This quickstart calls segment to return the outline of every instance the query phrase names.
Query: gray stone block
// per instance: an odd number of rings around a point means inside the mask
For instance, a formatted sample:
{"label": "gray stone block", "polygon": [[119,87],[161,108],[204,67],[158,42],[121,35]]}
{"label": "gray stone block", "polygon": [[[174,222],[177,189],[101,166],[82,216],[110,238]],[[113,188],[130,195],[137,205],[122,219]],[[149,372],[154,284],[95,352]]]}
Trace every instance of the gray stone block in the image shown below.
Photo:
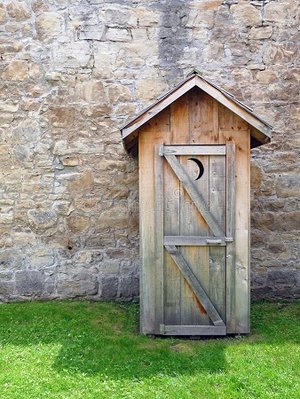
{"label": "gray stone block", "polygon": [[27,296],[38,297],[42,295],[45,283],[44,278],[44,274],[39,271],[27,270],[22,271],[17,271],[15,275],[16,285],[16,290],[20,296]]}
{"label": "gray stone block", "polygon": [[79,273],[73,276],[71,269],[69,274],[58,274],[57,293],[61,298],[84,297],[88,297],[96,295],[98,291],[98,285],[97,281],[96,276],[85,271]]}
{"label": "gray stone block", "polygon": [[13,295],[15,290],[15,286],[14,282],[10,281],[0,281],[0,299],[10,299]]}
{"label": "gray stone block", "polygon": [[124,277],[120,279],[119,293],[120,298],[127,298],[125,299],[137,297],[139,293],[139,279],[135,276],[131,276],[127,277]]}
{"label": "gray stone block", "polygon": [[118,291],[118,278],[116,277],[105,277],[101,278],[101,294],[100,292],[101,298],[108,300],[109,299],[116,299]]}
{"label": "gray stone block", "polygon": [[292,270],[269,270],[268,272],[267,281],[267,285],[279,286],[283,285],[292,287],[296,285],[297,283],[297,275],[299,275],[300,271]]}

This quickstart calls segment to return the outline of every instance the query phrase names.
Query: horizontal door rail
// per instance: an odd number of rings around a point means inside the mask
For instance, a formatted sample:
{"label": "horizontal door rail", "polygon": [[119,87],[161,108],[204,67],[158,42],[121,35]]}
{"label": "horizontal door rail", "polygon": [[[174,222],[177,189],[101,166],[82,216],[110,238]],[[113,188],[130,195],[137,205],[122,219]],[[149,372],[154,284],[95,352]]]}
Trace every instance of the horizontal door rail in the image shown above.
{"label": "horizontal door rail", "polygon": [[198,336],[196,335],[202,336],[207,335],[209,336],[214,335],[219,336],[226,335],[226,326],[214,326],[210,325],[206,326],[196,325],[167,325],[161,324],[160,327],[160,333],[163,335],[193,335]]}
{"label": "horizontal door rail", "polygon": [[164,245],[168,245],[191,246],[226,246],[226,237],[215,237],[195,236],[165,236],[164,239]]}
{"label": "horizontal door rail", "polygon": [[184,146],[184,145],[180,146],[167,145],[165,146],[161,146],[160,148],[159,155],[163,156],[164,155],[226,155],[226,146],[224,145],[210,145],[212,146],[207,145],[203,146],[195,145],[192,146],[188,145]]}

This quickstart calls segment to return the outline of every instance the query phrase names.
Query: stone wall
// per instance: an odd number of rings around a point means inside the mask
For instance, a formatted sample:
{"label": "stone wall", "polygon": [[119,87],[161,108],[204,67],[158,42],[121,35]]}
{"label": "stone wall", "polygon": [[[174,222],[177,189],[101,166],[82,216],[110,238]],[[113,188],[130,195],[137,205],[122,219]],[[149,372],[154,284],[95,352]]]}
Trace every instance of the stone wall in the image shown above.
{"label": "stone wall", "polygon": [[123,122],[179,81],[195,66],[208,78],[230,91],[274,125],[273,143],[253,151],[252,179],[252,205],[253,239],[252,262],[254,298],[271,297],[294,298],[299,295],[299,155],[300,138],[297,129],[299,125],[299,63],[298,46],[299,8],[294,0],[265,1],[199,0],[148,1],[144,0],[2,0],[0,6],[0,136],[1,140],[0,155],[0,300],[9,300],[83,297],[96,299],[129,298],[138,296],[138,184],[137,161],[126,155],[121,142],[119,129]]}

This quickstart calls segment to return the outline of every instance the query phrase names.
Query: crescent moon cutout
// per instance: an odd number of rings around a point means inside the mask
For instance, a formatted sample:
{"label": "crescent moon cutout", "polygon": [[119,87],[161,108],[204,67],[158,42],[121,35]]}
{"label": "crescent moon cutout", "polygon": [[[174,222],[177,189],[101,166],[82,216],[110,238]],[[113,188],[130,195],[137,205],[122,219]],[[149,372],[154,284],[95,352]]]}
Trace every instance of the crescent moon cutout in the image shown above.
{"label": "crescent moon cutout", "polygon": [[198,175],[195,180],[195,181],[200,179],[202,176],[204,172],[204,168],[202,163],[199,159],[195,158],[189,158],[189,160],[194,161],[197,165],[199,169],[199,171]]}

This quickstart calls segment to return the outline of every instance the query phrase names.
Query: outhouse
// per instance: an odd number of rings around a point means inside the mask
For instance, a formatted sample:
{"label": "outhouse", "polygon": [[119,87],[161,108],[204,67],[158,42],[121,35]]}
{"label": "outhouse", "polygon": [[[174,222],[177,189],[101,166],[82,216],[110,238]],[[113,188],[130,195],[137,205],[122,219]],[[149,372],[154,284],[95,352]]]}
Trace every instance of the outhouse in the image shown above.
{"label": "outhouse", "polygon": [[140,246],[141,267],[140,272],[140,297],[141,309],[140,328],[142,333],[154,335],[189,336],[240,334],[249,333],[250,283],[249,279],[250,227],[250,149],[270,142],[271,126],[254,114],[252,110],[234,97],[200,75],[197,71],[193,71],[187,78],[124,126],[121,131],[124,144],[128,152],[138,156],[139,162]]}

